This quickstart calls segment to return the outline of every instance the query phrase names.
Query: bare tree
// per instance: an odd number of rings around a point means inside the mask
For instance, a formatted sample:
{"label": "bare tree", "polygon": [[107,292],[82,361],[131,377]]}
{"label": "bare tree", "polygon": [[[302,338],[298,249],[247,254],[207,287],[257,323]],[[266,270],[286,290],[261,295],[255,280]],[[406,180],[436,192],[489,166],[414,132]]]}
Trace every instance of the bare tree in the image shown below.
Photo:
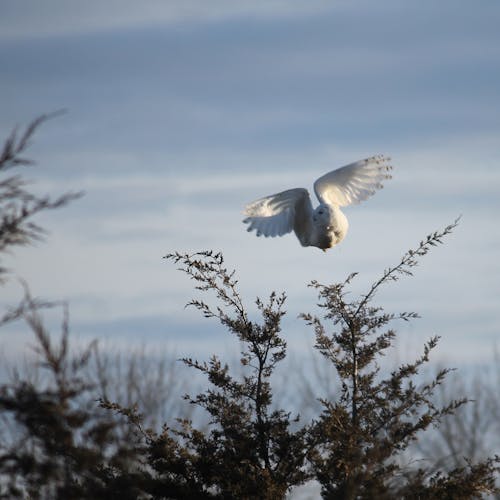
{"label": "bare tree", "polygon": [[[8,251],[10,247],[28,245],[44,236],[44,229],[32,220],[35,215],[46,210],[59,208],[80,197],[82,193],[67,193],[55,198],[37,196],[27,190],[27,182],[22,176],[16,174],[0,179],[0,255]],[[5,173],[14,167],[33,165],[33,161],[22,156],[29,146],[34,133],[41,124],[54,116],[54,114],[40,116],[29,124],[20,136],[15,128],[5,142],[0,155],[0,175]],[[7,271],[4,267],[0,267],[0,279],[4,279]]]}

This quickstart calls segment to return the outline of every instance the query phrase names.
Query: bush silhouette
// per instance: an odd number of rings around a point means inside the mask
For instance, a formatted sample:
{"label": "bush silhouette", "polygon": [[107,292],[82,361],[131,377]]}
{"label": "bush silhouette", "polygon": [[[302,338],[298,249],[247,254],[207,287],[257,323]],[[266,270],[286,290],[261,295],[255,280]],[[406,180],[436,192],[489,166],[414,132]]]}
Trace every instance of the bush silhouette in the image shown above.
{"label": "bush silhouette", "polygon": [[[270,376],[287,355],[285,336],[280,332],[286,296],[272,293],[267,301],[255,301],[260,320],[253,320],[238,291],[235,273],[225,268],[222,254],[209,251],[192,254],[173,253],[166,256],[193,280],[196,290],[215,296],[215,307],[200,299],[189,302],[207,319],[218,321],[241,345],[240,368],[234,369],[215,354],[205,362],[185,357],[182,363],[206,376],[208,388],[185,399],[209,415],[209,424],[201,427],[183,415],[157,429],[149,428],[144,408],[114,401],[104,391],[89,367],[100,354],[94,342],[80,352],[70,349],[67,307],[62,305],[62,331],[57,342],[44,325],[42,309],[56,305],[33,298],[26,284],[24,300],[3,314],[1,324],[24,319],[36,338],[38,361],[46,376],[35,382],[20,373],[0,388],[0,412],[6,427],[0,435],[0,496],[4,498],[146,498],[161,499],[236,498],[283,499],[294,487],[313,480],[320,482],[323,498],[348,499],[360,498],[453,499],[475,498],[494,493],[499,461],[498,457],[475,461],[447,470],[435,464],[405,465],[400,456],[427,431],[468,402],[460,398],[437,405],[432,395],[445,381],[448,369],[440,370],[435,377],[421,384],[416,377],[439,340],[434,336],[423,346],[421,356],[383,376],[376,363],[397,337],[392,325],[396,320],[409,321],[416,317],[415,312],[387,313],[373,302],[380,287],[411,274],[420,259],[454,229],[458,221],[430,235],[403,256],[398,264],[387,269],[365,294],[353,299],[348,292],[354,273],[343,282],[330,285],[310,283],[318,294],[321,315],[303,314],[303,319],[314,330],[317,353],[333,364],[341,382],[338,395],[321,400],[322,410],[312,421],[303,421],[280,407],[275,399],[278,389]],[[32,220],[38,212],[63,206],[79,195],[67,194],[55,199],[37,197],[28,192],[21,176],[12,176],[0,181],[0,253],[18,245],[27,245],[44,233]],[[34,121],[18,139],[15,133],[5,142],[0,165],[0,173],[29,162],[21,158],[35,130],[47,117]]]}

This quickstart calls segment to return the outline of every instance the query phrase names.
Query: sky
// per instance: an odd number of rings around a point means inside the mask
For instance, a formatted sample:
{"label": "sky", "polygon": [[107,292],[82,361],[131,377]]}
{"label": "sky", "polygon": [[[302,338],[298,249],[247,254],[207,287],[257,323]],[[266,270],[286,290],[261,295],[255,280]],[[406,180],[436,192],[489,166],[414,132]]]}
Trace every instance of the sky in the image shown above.
{"label": "sky", "polygon": [[[34,295],[69,302],[72,334],[79,340],[99,338],[104,345],[132,348],[141,345],[188,356],[239,349],[223,329],[183,305],[196,295],[190,281],[162,256],[172,251],[189,252],[208,249],[222,250],[228,267],[236,269],[243,297],[252,312],[254,297],[285,290],[288,296],[284,333],[295,363],[310,357],[314,334],[297,316],[302,312],[318,313],[315,292],[306,285],[313,279],[325,283],[341,281],[353,271],[361,273],[352,286],[353,294],[363,293],[378,276],[425,236],[463,216],[455,232],[423,259],[413,278],[386,286],[376,301],[389,311],[418,311],[423,318],[409,325],[400,325],[396,357],[414,356],[424,340],[437,333],[443,337],[434,359],[456,367],[490,362],[499,340],[500,308],[499,224],[500,153],[500,5],[496,0],[435,2],[280,0],[241,2],[218,0],[120,1],[0,0],[0,138],[41,114],[63,109],[67,112],[41,126],[28,154],[38,165],[24,171],[38,194],[85,190],[85,196],[67,208],[40,216],[38,221],[49,230],[47,241],[8,256],[7,263],[16,272],[0,298],[2,305],[15,304],[23,293],[16,276],[27,280]],[[311,186],[319,175],[356,160],[382,153],[392,157],[393,177],[372,199],[345,210],[351,226],[345,241],[325,254],[314,248],[302,248],[294,235],[265,240],[245,231],[242,212],[246,202],[286,189]],[[30,339],[21,325],[12,325],[2,333],[4,353],[23,349]]]}

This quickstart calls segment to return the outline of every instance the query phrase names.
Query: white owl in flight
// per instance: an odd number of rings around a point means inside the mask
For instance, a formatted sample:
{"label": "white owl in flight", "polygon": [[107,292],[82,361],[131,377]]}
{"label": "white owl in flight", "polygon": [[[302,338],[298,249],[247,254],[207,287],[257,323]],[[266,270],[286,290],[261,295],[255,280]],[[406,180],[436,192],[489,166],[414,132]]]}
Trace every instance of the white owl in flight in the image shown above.
{"label": "white owl in flight", "polygon": [[348,228],[348,222],[340,207],[358,203],[366,199],[383,186],[382,181],[392,178],[389,172],[392,168],[388,163],[390,158],[380,155],[356,162],[330,172],[317,179],[314,184],[314,190],[320,203],[317,208],[313,209],[308,191],[304,188],[291,189],[259,199],[246,205],[244,212],[246,217],[243,222],[249,224],[248,231],[256,230],[257,236],[276,237],[294,231],[302,246],[315,246],[325,251],[341,242],[345,238]]}

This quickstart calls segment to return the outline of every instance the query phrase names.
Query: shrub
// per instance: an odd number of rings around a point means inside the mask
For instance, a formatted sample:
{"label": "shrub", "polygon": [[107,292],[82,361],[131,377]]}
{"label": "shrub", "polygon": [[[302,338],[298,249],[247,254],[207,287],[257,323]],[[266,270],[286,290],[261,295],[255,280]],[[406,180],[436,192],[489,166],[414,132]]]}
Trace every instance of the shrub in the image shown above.
{"label": "shrub", "polygon": [[[343,282],[330,285],[310,283],[318,293],[321,316],[305,314],[301,317],[314,329],[317,351],[333,365],[342,384],[337,395],[321,400],[322,410],[312,421],[304,421],[283,409],[275,400],[276,388],[271,376],[288,351],[281,328],[286,296],[272,293],[267,302],[255,300],[260,319],[253,321],[238,291],[235,273],[226,270],[222,254],[210,251],[191,254],[172,253],[166,256],[194,281],[196,290],[215,295],[216,307],[198,299],[190,302],[205,318],[217,320],[240,343],[241,353],[237,370],[215,355],[205,362],[185,357],[181,362],[206,376],[209,388],[185,399],[209,415],[209,426],[200,427],[182,414],[158,430],[147,427],[156,418],[143,412],[149,408],[112,400],[106,389],[121,382],[111,379],[116,371],[103,371],[95,342],[79,352],[70,350],[67,306],[62,305],[63,316],[60,339],[56,344],[43,322],[42,309],[58,305],[33,298],[26,284],[22,303],[5,311],[0,321],[4,325],[23,318],[35,336],[39,364],[45,375],[36,382],[21,373],[0,387],[0,415],[9,432],[0,432],[0,498],[146,498],[163,499],[234,498],[283,499],[294,487],[311,480],[319,481],[323,498],[468,499],[494,493],[499,457],[475,461],[467,460],[447,471],[439,463],[416,467],[402,465],[401,455],[428,430],[468,402],[461,398],[438,405],[432,395],[441,387],[449,371],[445,369],[426,382],[418,383],[417,376],[439,339],[433,336],[415,361],[399,366],[386,376],[381,373],[377,363],[397,337],[391,326],[395,320],[409,321],[418,316],[413,312],[389,313],[372,303],[381,286],[411,274],[419,259],[456,227],[457,221],[441,231],[431,234],[414,249],[407,252],[396,266],[387,269],[365,294],[351,299],[348,292],[354,273]],[[80,195],[68,193],[55,199],[30,194],[21,176],[12,176],[0,181],[0,255],[16,245],[30,244],[44,233],[31,219],[42,210],[59,208]],[[18,139],[15,131],[7,140],[0,158],[0,172],[30,163],[20,157],[45,116],[34,121]],[[142,387],[153,392],[144,401],[161,398],[157,385]],[[7,270],[0,269],[0,278],[6,278]]]}

